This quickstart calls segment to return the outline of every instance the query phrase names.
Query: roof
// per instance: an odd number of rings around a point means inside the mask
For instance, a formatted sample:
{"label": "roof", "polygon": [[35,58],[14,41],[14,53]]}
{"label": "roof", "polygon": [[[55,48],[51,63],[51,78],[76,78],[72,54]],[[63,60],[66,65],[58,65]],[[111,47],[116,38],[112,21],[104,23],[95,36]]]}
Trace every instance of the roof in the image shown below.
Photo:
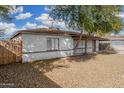
{"label": "roof", "polygon": [[[52,35],[65,36],[70,36],[74,38],[74,39],[78,39],[80,35],[80,34],[81,33],[77,32],[72,31],[74,32],[70,31],[66,31],[53,29],[41,28],[42,29],[37,29],[25,30],[21,30],[15,33],[10,39],[12,39],[20,34],[37,34],[48,35]],[[95,39],[102,40],[107,40],[109,39],[95,36],[91,36],[84,34],[83,33],[82,39],[87,39],[85,38],[92,39],[97,40]]]}
{"label": "roof", "polygon": [[108,38],[111,40],[124,40],[124,36],[109,36]]}

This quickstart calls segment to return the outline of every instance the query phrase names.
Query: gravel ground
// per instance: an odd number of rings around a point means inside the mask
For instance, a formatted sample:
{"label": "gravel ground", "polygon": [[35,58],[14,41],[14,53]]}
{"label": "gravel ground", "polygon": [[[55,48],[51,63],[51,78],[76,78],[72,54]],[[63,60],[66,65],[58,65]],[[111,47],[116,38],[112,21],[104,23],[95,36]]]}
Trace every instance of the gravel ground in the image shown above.
{"label": "gravel ground", "polygon": [[71,87],[71,88],[80,87],[78,88],[89,87],[87,88],[94,87],[100,88],[102,87],[106,88],[115,87],[124,87],[124,55],[114,54],[107,54],[101,55],[103,54],[99,54],[97,55],[92,55],[72,57],[57,59],[42,61],[32,63],[22,64],[18,63],[16,64],[4,65],[0,66],[0,87],[46,87],[51,88],[55,87],[59,88],[62,87],[66,88]]}

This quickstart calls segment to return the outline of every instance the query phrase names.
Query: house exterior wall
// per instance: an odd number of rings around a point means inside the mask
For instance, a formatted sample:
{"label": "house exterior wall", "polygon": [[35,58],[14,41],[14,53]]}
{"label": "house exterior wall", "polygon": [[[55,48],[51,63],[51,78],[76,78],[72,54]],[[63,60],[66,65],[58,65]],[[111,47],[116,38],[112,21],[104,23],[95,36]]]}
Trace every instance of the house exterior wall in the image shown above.
{"label": "house exterior wall", "polygon": [[93,44],[92,40],[88,40],[87,43],[87,51],[88,53],[92,53],[93,51]]}
{"label": "house exterior wall", "polygon": [[99,40],[96,40],[96,52],[100,51],[99,50]]}
{"label": "house exterior wall", "polygon": [[108,50],[111,46],[111,42],[109,41],[107,41],[103,40],[105,41],[100,40],[99,43],[99,51],[106,51],[104,50],[110,51]]}
{"label": "house exterior wall", "polygon": [[[77,48],[75,49],[77,50],[74,50],[75,55],[79,55],[85,53],[85,43],[86,41],[85,40],[81,40]],[[87,40],[87,53],[93,53],[93,46],[94,48],[93,44],[93,40]],[[99,40],[96,40],[96,52],[100,51],[99,50]]]}
{"label": "house exterior wall", "polygon": [[[35,35],[27,34],[23,34],[22,37],[23,43],[22,47],[23,45],[22,54],[23,52],[22,58],[23,62],[26,62],[40,60],[54,58],[56,58],[68,56],[72,56],[73,54],[73,39],[71,37],[67,36],[57,36],[41,35]],[[59,38],[59,51],[47,51],[47,38]]]}
{"label": "house exterior wall", "polygon": [[[81,40],[79,43],[79,44],[75,50],[74,49],[74,53],[75,55],[79,55],[85,53],[85,40]],[[74,47],[75,45],[77,40],[75,41],[74,42]]]}
{"label": "house exterior wall", "polygon": [[[22,35],[18,35],[18,36],[12,39],[17,40],[22,40],[22,62],[24,63],[34,61],[47,59],[56,58],[64,57],[68,56],[79,55],[85,53],[85,40],[81,40],[81,41],[78,46],[76,50],[77,51],[74,51],[74,47],[76,43],[75,42],[71,36],[64,36],[48,35],[43,35],[39,34],[41,35],[35,34],[20,34]],[[47,48],[47,38],[58,38],[59,40],[59,50],[57,51],[48,51]],[[87,43],[87,51],[88,53],[92,53],[93,51],[93,42],[92,40],[88,40]],[[99,50],[99,40],[96,40],[96,52],[100,51]]]}

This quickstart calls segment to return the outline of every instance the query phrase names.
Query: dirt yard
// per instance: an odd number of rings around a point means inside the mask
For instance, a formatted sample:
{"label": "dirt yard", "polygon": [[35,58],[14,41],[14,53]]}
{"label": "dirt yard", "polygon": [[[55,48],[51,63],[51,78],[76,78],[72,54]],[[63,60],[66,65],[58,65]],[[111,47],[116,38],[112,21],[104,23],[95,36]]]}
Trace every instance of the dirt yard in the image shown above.
{"label": "dirt yard", "polygon": [[93,55],[72,57],[58,59],[42,61],[38,62],[23,64],[19,63],[15,64],[5,65],[0,66],[0,87],[43,87],[52,88],[56,87],[58,88],[65,87],[63,88],[73,87],[73,88],[77,87],[81,88],[86,87],[104,87],[108,88],[113,87],[123,87],[124,89],[124,55],[111,54],[107,55],[108,54],[101,55],[103,54],[99,54],[97,55]]}

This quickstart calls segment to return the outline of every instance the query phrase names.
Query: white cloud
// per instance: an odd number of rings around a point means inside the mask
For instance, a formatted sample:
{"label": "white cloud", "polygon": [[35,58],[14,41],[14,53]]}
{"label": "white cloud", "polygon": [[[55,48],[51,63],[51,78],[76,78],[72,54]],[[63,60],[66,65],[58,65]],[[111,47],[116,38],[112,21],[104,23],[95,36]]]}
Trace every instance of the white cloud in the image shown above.
{"label": "white cloud", "polygon": [[16,31],[17,31],[16,26],[14,23],[10,23],[0,22],[0,34],[3,35],[1,34],[10,35]]}
{"label": "white cloud", "polygon": [[34,19],[41,21],[48,20],[53,20],[50,16],[49,18],[49,14],[45,13],[43,14],[42,14],[38,17]]}
{"label": "white cloud", "polygon": [[48,27],[43,25],[39,25],[35,23],[28,22],[21,28],[24,29],[31,29],[44,28],[48,28]]}
{"label": "white cloud", "polygon": [[0,37],[1,35],[0,39],[5,38],[7,38],[11,36],[12,35],[14,35],[12,34],[20,30],[32,29],[43,28],[48,28],[48,27],[43,25],[39,25],[35,23],[27,22],[23,27],[19,28],[18,29],[14,23],[12,23],[0,22]]}
{"label": "white cloud", "polygon": [[25,29],[35,29],[37,26],[37,24],[35,23],[26,22],[28,23],[24,24],[26,25],[22,27]]}
{"label": "white cloud", "polygon": [[10,9],[11,14],[20,13],[22,13],[24,9],[23,10],[23,6],[16,7],[15,5],[11,6],[14,8],[11,10]]}
{"label": "white cloud", "polygon": [[41,22],[41,24],[43,24],[45,26],[49,27],[53,27],[58,28],[62,30],[71,30],[67,28],[64,21],[60,20],[62,21],[58,20],[52,20],[54,19],[50,17],[49,14],[45,13],[43,15],[42,13],[39,17],[35,18],[35,20]]}
{"label": "white cloud", "polygon": [[21,13],[23,12],[23,6],[19,6],[16,10],[16,12]]}
{"label": "white cloud", "polygon": [[45,14],[41,14],[39,17],[35,18],[35,20],[40,22],[44,25],[50,27],[52,25],[53,19],[48,15],[50,14],[43,13]]}
{"label": "white cloud", "polygon": [[37,25],[37,28],[49,28],[47,26],[41,25]]}
{"label": "white cloud", "polygon": [[32,15],[32,14],[28,12],[26,13],[22,13],[16,16],[14,17],[19,20],[22,19],[30,18]]}
{"label": "white cloud", "polygon": [[50,12],[52,10],[46,6],[44,8],[45,11]]}
{"label": "white cloud", "polygon": [[122,12],[121,12],[116,16],[122,17],[120,18],[124,18],[124,13]]}

